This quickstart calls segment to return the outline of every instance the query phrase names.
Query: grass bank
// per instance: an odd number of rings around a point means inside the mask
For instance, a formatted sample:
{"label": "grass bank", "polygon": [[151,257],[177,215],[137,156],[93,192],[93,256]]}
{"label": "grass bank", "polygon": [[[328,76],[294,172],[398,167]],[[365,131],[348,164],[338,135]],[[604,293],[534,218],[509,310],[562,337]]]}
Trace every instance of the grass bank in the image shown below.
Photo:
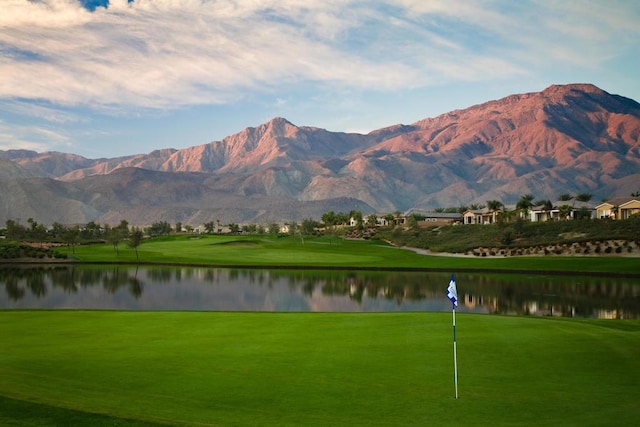
{"label": "grass bank", "polygon": [[76,248],[74,254],[68,248],[69,255],[82,262],[136,263],[138,259],[142,263],[155,263],[224,266],[338,268],[439,269],[450,271],[471,270],[503,270],[553,272],[564,271],[576,273],[640,274],[640,257],[605,256],[581,257],[576,256],[558,257],[533,256],[529,257],[481,258],[434,256],[419,254],[411,250],[398,248],[380,241],[331,239],[326,237],[316,238],[273,237],[204,235],[200,236],[172,236],[146,240],[138,249],[138,258],[134,250],[121,243],[116,253],[112,245],[102,244],[84,245]]}
{"label": "grass bank", "polygon": [[461,314],[457,317],[460,400],[454,400],[450,313],[344,314],[169,312],[0,311],[0,397],[0,424],[7,425],[285,425],[579,425],[634,424],[640,415],[640,360],[636,353],[640,345],[640,322],[489,316]]}

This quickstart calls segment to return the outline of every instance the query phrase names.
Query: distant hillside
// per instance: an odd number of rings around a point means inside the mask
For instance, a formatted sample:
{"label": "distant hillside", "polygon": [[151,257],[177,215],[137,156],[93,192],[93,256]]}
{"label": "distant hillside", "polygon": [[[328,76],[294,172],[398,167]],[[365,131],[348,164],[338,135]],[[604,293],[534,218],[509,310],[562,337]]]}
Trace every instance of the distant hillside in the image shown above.
{"label": "distant hillside", "polygon": [[0,152],[0,188],[3,194],[0,210],[3,219],[38,215],[40,222],[84,222],[91,220],[118,222],[122,217],[134,224],[158,220],[196,222],[220,219],[229,222],[297,219],[320,216],[324,212],[357,210],[389,212],[466,205],[496,199],[506,204],[514,203],[524,194],[534,194],[536,198],[556,200],[559,193],[592,193],[595,200],[640,191],[640,104],[632,99],[610,94],[588,83],[549,87],[541,92],[515,95],[405,125],[390,126],[365,135],[334,132],[311,127],[298,127],[280,117],[212,143],[179,150],[163,149],[143,155],[93,160],[69,154],[16,151]]}

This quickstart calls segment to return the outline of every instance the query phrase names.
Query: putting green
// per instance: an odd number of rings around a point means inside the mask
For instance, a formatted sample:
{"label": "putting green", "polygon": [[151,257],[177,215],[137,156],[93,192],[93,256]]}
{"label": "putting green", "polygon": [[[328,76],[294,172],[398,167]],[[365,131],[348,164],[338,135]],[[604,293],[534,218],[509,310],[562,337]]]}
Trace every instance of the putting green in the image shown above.
{"label": "putting green", "polygon": [[[58,425],[159,423],[186,425],[573,425],[634,424],[640,415],[640,357],[640,322],[555,319],[458,314],[458,354],[460,399],[454,400],[451,313],[392,313],[370,314],[303,313],[142,312],[59,311],[0,311],[0,397],[0,423],[19,425]],[[32,408],[42,411],[24,419]]]}

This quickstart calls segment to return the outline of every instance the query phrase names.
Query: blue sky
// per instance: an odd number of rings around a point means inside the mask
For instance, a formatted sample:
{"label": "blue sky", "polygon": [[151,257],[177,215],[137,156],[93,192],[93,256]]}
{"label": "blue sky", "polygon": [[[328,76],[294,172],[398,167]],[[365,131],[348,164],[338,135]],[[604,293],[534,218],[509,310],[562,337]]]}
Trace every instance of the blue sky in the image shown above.
{"label": "blue sky", "polygon": [[592,83],[609,92],[640,100],[640,3],[636,0],[523,0],[517,1],[337,0],[0,0],[0,150],[21,149],[75,153],[91,158],[112,157],[204,144],[281,116],[300,126],[315,126],[333,131],[364,132],[399,123],[409,124],[422,119],[516,93],[539,91],[552,84]]}

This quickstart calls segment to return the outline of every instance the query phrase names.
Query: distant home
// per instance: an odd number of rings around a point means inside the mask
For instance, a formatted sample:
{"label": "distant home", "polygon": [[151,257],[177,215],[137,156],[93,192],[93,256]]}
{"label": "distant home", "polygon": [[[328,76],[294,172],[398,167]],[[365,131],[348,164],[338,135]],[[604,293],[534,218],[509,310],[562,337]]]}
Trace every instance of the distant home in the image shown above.
{"label": "distant home", "polygon": [[583,218],[587,218],[596,219],[596,210],[590,203],[571,200],[573,201],[557,201],[552,204],[553,208],[548,210],[539,206],[532,208],[529,212],[531,222],[540,222],[560,220],[569,220]]}
{"label": "distant home", "polygon": [[416,225],[421,228],[432,226],[437,226],[457,224],[462,222],[462,215],[458,213],[451,213],[435,212],[412,208],[404,213],[400,219],[399,225],[407,226],[407,220],[412,217],[417,218]]}
{"label": "distant home", "polygon": [[632,215],[640,213],[640,198],[636,197],[615,197],[595,207],[596,213],[596,217],[600,219],[627,219]]}
{"label": "distant home", "polygon": [[[390,224],[385,217],[389,214],[381,213],[375,213],[362,218],[363,224],[367,224],[370,216],[375,217],[375,226],[378,227],[388,226]],[[358,225],[358,220],[354,217],[350,217],[349,222],[349,226],[354,227]]]}
{"label": "distant home", "polygon": [[500,210],[495,211],[483,210],[468,210],[463,213],[463,220],[464,224],[492,224],[497,222],[497,217],[503,212]]}
{"label": "distant home", "polygon": [[430,226],[436,226],[457,224],[461,223],[463,218],[462,214],[456,213],[436,213],[432,212],[424,215],[424,219],[417,221],[417,226],[422,228]]}

